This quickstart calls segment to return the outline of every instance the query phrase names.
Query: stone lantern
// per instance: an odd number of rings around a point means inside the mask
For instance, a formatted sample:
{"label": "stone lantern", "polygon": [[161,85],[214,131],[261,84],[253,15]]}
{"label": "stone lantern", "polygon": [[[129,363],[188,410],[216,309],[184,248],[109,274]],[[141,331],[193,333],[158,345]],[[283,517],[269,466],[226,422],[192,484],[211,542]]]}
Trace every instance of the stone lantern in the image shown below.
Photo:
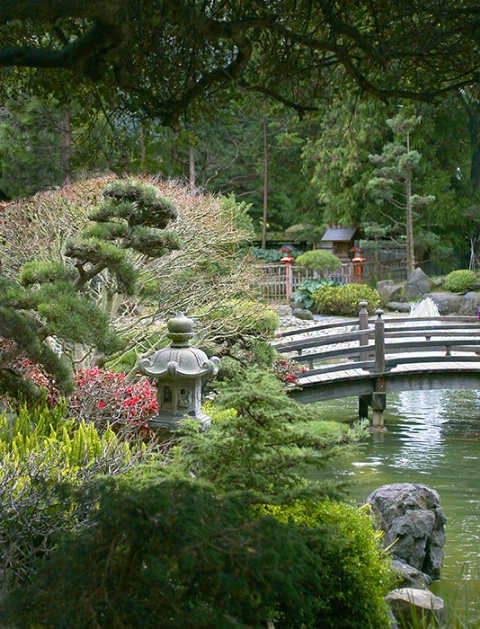
{"label": "stone lantern", "polygon": [[170,346],[162,349],[150,356],[142,359],[139,364],[140,372],[157,380],[157,397],[160,413],[148,422],[154,428],[166,428],[170,430],[175,430],[186,415],[198,420],[203,431],[212,424],[209,416],[201,412],[201,402],[202,380],[218,373],[220,360],[216,356],[209,359],[201,349],[190,346],[190,339],[194,336],[193,329],[193,321],[182,314],[178,313],[175,318],[168,320],[168,338],[172,340]]}

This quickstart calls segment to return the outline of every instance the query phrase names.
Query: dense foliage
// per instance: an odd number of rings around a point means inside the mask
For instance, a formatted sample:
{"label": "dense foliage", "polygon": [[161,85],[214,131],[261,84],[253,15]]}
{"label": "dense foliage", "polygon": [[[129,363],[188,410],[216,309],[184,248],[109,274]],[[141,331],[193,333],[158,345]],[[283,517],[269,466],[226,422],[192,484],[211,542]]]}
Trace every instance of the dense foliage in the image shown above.
{"label": "dense foliage", "polygon": [[141,443],[120,441],[109,428],[100,435],[93,424],[69,419],[62,404],[50,409],[44,403],[30,408],[21,406],[17,415],[0,414],[0,495],[2,507],[2,516],[0,526],[0,563],[4,588],[22,580],[34,570],[36,559],[44,558],[54,546],[55,537],[77,526],[87,515],[74,495],[74,490],[99,473],[118,474],[147,459],[152,451]]}
{"label": "dense foliage", "polygon": [[[390,588],[389,570],[373,530],[373,520],[351,507],[321,505],[317,499],[338,498],[345,489],[330,481],[312,483],[305,479],[305,470],[313,465],[320,468],[363,435],[362,430],[319,419],[319,409],[290,401],[282,384],[267,371],[249,368],[222,384],[214,405],[209,407],[214,425],[205,433],[199,433],[196,421],[190,419],[176,439],[175,447],[162,457],[123,475],[89,481],[68,494],[77,513],[86,514],[76,527],[64,526],[56,548],[42,561],[28,564],[29,576],[7,599],[3,609],[18,627],[28,627],[34,622],[40,627],[81,626],[212,627],[264,626],[269,619],[278,627],[290,628],[363,629],[369,620],[376,629],[388,626],[383,595]],[[367,584],[373,594],[367,598],[362,595]]]}
{"label": "dense foliage", "polygon": [[337,287],[341,285],[334,280],[316,279],[306,279],[297,287],[293,296],[293,303],[297,305],[301,304],[306,308],[310,309],[314,304],[313,293],[322,286],[332,286]]}
{"label": "dense foliage", "polygon": [[445,290],[456,293],[464,293],[473,289],[474,286],[477,281],[477,275],[473,271],[467,270],[457,270],[448,274],[445,280]]}
{"label": "dense foliage", "polygon": [[359,284],[349,284],[341,287],[321,286],[315,290],[312,296],[314,303],[315,311],[324,314],[347,316],[357,316],[359,308],[359,303],[363,301],[367,302],[369,312],[373,312],[380,306],[380,298],[377,290],[367,285]]}
{"label": "dense foliage", "polygon": [[312,270],[323,276],[333,272],[341,267],[341,263],[340,259],[330,252],[326,250],[314,249],[301,254],[296,260],[296,264],[307,269]]}
{"label": "dense foliage", "polygon": [[106,2],[55,2],[55,12],[46,0],[32,3],[22,0],[6,6],[0,13],[0,66],[6,68],[6,88],[32,87],[50,94],[55,82],[55,96],[78,95],[86,104],[102,97],[108,105],[118,103],[127,111],[172,125],[186,113],[192,103],[201,102],[212,110],[238,86],[245,93],[258,92],[304,112],[314,108],[329,89],[339,91],[339,77],[343,72],[364,91],[381,98],[414,96],[421,100],[430,99],[437,93],[475,83],[478,65],[477,4],[463,0],[459,8],[443,0],[406,0],[400,5],[393,0],[374,1],[364,6],[343,1],[335,5],[319,3],[313,8],[310,0],[275,0],[269,3],[189,2],[176,0],[129,2],[110,0]]}
{"label": "dense foliage", "polygon": [[349,629],[381,628],[389,625],[385,603],[379,594],[389,586],[387,567],[382,564],[370,521],[348,508],[317,507],[306,527],[302,522],[282,522],[276,518],[255,515],[246,499],[233,493],[215,496],[208,487],[186,481],[160,481],[154,469],[146,467],[124,477],[100,479],[93,489],[101,498],[93,515],[94,525],[75,535],[66,535],[60,546],[28,588],[18,591],[12,614],[19,627],[28,627],[33,620],[40,627],[76,626],[92,627],[261,627],[270,620],[280,629],[308,628]]}
{"label": "dense foliage", "polygon": [[124,373],[105,371],[98,368],[82,369],[75,374],[76,390],[66,398],[67,413],[78,421],[85,420],[92,423],[101,435],[107,430],[112,430],[122,439],[130,439],[135,435],[144,439],[148,439],[152,437],[148,422],[158,412],[157,391],[147,378],[137,378],[132,381],[128,381]]}
{"label": "dense foliage", "polygon": [[[47,254],[43,260],[35,250],[36,258],[27,261],[20,267],[18,279],[0,276],[0,280],[3,290],[0,299],[0,327],[3,337],[14,340],[19,351],[23,351],[57,378],[60,388],[66,392],[71,388],[72,361],[66,360],[67,348],[80,344],[87,348],[84,352],[111,353],[124,345],[111,328],[110,314],[116,293],[133,293],[137,272],[129,256],[129,250],[151,258],[161,256],[178,246],[176,235],[164,229],[177,215],[175,204],[162,196],[154,186],[131,180],[113,181],[102,189],[103,198],[90,216],[91,223],[75,237],[70,237],[64,244],[60,259]],[[88,288],[98,282],[101,275],[106,275],[103,308],[95,301],[95,291]],[[54,348],[48,338],[54,338],[61,351]],[[7,222],[6,231],[11,227]]]}

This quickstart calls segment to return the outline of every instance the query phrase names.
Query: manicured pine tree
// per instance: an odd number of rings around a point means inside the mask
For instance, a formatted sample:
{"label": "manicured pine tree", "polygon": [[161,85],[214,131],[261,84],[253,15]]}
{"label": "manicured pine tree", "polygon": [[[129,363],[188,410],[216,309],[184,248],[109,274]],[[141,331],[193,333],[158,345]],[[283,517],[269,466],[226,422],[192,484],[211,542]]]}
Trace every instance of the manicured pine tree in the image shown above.
{"label": "manicured pine tree", "polygon": [[[106,353],[118,349],[120,342],[110,328],[107,308],[102,311],[95,301],[91,289],[92,283],[105,281],[109,300],[117,293],[133,294],[135,287],[136,273],[131,253],[135,252],[156,259],[179,245],[175,233],[164,228],[177,217],[177,209],[172,201],[161,196],[154,186],[134,180],[117,180],[104,189],[104,201],[88,217],[93,221],[78,237],[67,242],[64,253],[66,260],[42,260],[26,263],[21,270],[17,284],[1,277],[0,310],[0,330],[3,338],[15,340],[16,349],[25,351],[32,360],[44,366],[47,371],[55,376],[61,389],[67,392],[71,387],[72,366],[51,349],[51,338],[57,339],[61,345],[68,343],[83,343]],[[26,386],[17,373],[6,367],[0,370],[0,392],[35,394],[31,387]]]}

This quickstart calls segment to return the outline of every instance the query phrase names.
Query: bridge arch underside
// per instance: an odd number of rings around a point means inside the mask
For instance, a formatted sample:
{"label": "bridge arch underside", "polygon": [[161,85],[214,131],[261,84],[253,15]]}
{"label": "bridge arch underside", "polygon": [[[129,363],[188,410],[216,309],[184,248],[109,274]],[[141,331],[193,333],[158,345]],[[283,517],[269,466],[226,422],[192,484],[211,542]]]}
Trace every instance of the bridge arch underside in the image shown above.
{"label": "bridge arch underside", "polygon": [[292,390],[290,394],[295,400],[301,403],[309,403],[349,397],[358,397],[371,395],[378,390],[378,384],[381,379],[381,388],[385,394],[401,391],[451,389],[480,389],[480,372],[469,373],[464,371],[455,374],[451,369],[444,372],[440,370],[429,372],[387,373],[380,376],[368,375],[351,380],[338,380],[329,382],[298,384],[301,388]]}

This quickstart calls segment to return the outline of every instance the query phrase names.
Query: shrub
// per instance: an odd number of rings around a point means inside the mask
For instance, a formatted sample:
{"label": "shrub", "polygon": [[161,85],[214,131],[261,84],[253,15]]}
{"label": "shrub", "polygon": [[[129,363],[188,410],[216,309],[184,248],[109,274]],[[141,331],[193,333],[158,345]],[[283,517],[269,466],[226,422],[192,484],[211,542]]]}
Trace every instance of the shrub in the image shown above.
{"label": "shrub", "polygon": [[63,404],[50,409],[44,403],[32,408],[21,407],[14,418],[0,415],[0,502],[2,506],[2,517],[0,521],[0,571],[2,575],[2,586],[7,587],[23,579],[33,570],[36,559],[43,557],[51,550],[54,536],[79,524],[85,517],[84,511],[73,495],[73,489],[98,473],[119,474],[149,456],[149,449],[119,441],[110,429],[100,435],[93,425],[68,419]]}
{"label": "shrub", "polygon": [[236,299],[228,302],[214,302],[200,309],[194,316],[197,322],[197,329],[200,328],[201,344],[203,348],[211,351],[226,354],[235,344],[239,343],[244,347],[248,347],[254,342],[265,340],[271,340],[279,325],[279,316],[273,309],[264,304],[249,299]]}
{"label": "shrub", "polygon": [[14,406],[18,403],[14,401],[20,397],[24,400],[38,400],[42,395],[50,407],[58,404],[61,394],[58,384],[50,373],[45,370],[42,365],[31,360],[25,351],[21,350],[13,340],[0,337],[0,372],[4,374],[8,373],[12,378],[12,387],[3,386],[2,390],[9,390],[9,395],[5,394],[3,398],[7,406]]}
{"label": "shrub", "polygon": [[273,372],[280,381],[290,384],[296,384],[299,377],[308,371],[308,368],[303,367],[293,360],[287,359],[284,356],[278,355],[272,366]]}
{"label": "shrub", "polygon": [[310,270],[315,271],[322,275],[332,272],[340,268],[341,264],[340,259],[327,250],[315,249],[314,250],[308,251],[300,255],[296,260],[296,264]]}
{"label": "shrub", "polygon": [[305,279],[297,288],[293,296],[293,304],[303,304],[304,307],[309,309],[314,305],[314,301],[312,295],[316,290],[322,286],[341,286],[342,284],[333,280],[321,279]]}
{"label": "shrub", "polygon": [[101,370],[97,368],[80,370],[75,377],[77,385],[76,392],[67,398],[67,410],[69,415],[79,421],[84,420],[88,422],[92,422],[101,433],[110,428],[120,436],[130,438],[135,435],[148,439],[151,435],[148,424],[148,420],[158,413],[157,392],[148,379],[143,377],[131,382],[127,381],[125,374]]}
{"label": "shrub", "polygon": [[256,514],[244,496],[234,494],[216,495],[208,488],[191,481],[159,481],[157,469],[144,466],[130,474],[97,480],[93,494],[99,496],[98,507],[90,512],[93,526],[85,527],[78,535],[67,534],[49,561],[43,563],[31,585],[21,588],[6,603],[9,620],[20,626],[105,628],[116,627],[176,627],[205,628],[266,627],[269,620],[279,629],[345,629],[386,628],[390,625],[380,592],[386,593],[389,582],[377,548],[373,549],[374,530],[352,514],[345,522],[345,510],[334,506],[321,514],[318,525],[307,526]]}
{"label": "shrub", "polygon": [[445,282],[445,290],[456,293],[464,293],[472,290],[477,279],[475,272],[468,270],[456,270],[447,275]]}
{"label": "shrub", "polygon": [[358,304],[362,301],[368,302],[368,311],[373,312],[380,306],[380,299],[378,291],[367,285],[359,284],[349,284],[344,286],[338,287],[322,286],[315,291],[312,296],[314,301],[316,312],[329,315],[348,316],[357,316],[359,308]]}
{"label": "shrub", "polygon": [[[324,600],[322,627],[344,627],[362,629],[369,627],[388,627],[387,608],[384,597],[395,585],[395,578],[390,565],[390,558],[385,555],[380,532],[375,530],[373,518],[365,508],[358,508],[350,504],[326,502],[298,502],[292,505],[262,507],[260,511],[269,514],[283,522],[306,526],[311,529],[310,533],[317,543],[312,546],[312,552],[323,565],[321,596]],[[320,543],[318,534],[321,529],[323,539]]]}

